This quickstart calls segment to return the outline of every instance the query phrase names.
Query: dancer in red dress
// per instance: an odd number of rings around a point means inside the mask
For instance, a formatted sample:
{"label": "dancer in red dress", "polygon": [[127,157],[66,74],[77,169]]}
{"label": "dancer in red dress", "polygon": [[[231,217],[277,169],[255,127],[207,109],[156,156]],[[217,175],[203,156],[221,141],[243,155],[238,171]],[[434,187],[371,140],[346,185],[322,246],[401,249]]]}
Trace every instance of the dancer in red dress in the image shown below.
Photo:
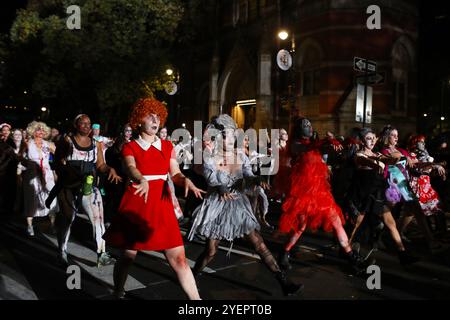
{"label": "dancer in red dress", "polygon": [[135,258],[138,250],[149,250],[164,251],[167,261],[174,270],[183,289],[190,299],[200,299],[193,275],[186,260],[184,247],[173,205],[167,180],[169,173],[176,185],[184,186],[186,195],[190,191],[200,198],[203,191],[195,187],[193,183],[180,173],[171,142],[159,139],[156,135],[160,125],[163,125],[167,117],[167,110],[161,102],[151,98],[139,100],[133,108],[130,119],[130,124],[133,129],[139,129],[140,134],[139,138],[125,145],[122,152],[129,177],[133,182],[128,185],[119,208],[118,214],[113,220],[104,237],[111,246],[121,248],[122,254],[114,269],[114,277],[115,295],[119,298],[124,297],[124,287],[130,266]]}
{"label": "dancer in red dress", "polygon": [[292,154],[293,166],[290,178],[290,191],[282,207],[283,211],[279,225],[279,232],[291,234],[280,257],[280,264],[286,268],[290,268],[289,259],[289,252],[299,239],[308,226],[312,231],[321,227],[328,232],[334,231],[352,266],[359,272],[363,266],[363,261],[359,255],[353,251],[349,243],[347,235],[343,227],[345,221],[341,210],[332,196],[328,168],[322,158],[320,150],[322,144],[319,140],[311,141],[313,130],[310,121],[305,118],[297,118],[294,125],[292,144],[290,150]]}

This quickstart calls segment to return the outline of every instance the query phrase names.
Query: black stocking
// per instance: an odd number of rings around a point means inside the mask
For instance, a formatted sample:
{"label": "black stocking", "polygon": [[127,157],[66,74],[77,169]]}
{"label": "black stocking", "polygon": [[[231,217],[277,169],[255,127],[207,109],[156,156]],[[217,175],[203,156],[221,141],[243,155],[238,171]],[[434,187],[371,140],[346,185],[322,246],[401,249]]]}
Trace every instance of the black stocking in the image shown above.
{"label": "black stocking", "polygon": [[220,240],[208,239],[206,243],[205,244],[205,248],[201,255],[197,258],[193,271],[194,276],[195,276],[205,268],[213,259],[217,252],[218,247]]}
{"label": "black stocking", "polygon": [[259,255],[264,263],[272,272],[276,273],[281,271],[281,270],[274,257],[265,244],[263,239],[259,233],[255,231],[253,231],[247,236],[249,240],[254,246],[255,250]]}

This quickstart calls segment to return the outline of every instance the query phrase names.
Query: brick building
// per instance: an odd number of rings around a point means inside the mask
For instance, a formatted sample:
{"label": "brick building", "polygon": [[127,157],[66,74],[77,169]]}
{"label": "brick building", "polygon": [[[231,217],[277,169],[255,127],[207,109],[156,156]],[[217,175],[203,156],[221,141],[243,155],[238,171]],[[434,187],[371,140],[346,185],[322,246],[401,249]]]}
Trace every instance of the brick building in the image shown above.
{"label": "brick building", "polygon": [[[178,103],[179,114],[190,114],[182,122],[188,123],[192,120],[206,120],[219,113],[230,113],[241,127],[267,128],[288,127],[291,116],[299,113],[310,118],[321,135],[328,130],[346,135],[352,127],[362,125],[355,122],[356,92],[355,76],[359,73],[353,70],[353,57],[363,57],[377,62],[378,71],[387,75],[384,84],[373,86],[372,128],[379,129],[387,123],[397,126],[403,135],[416,130],[417,92],[418,5],[416,1],[390,0],[363,1],[359,0],[231,0],[214,2],[214,16],[205,20],[205,26],[211,36],[199,42],[179,59],[180,72],[184,77]],[[381,30],[368,30],[366,23],[370,15],[366,11],[370,5],[378,5],[381,9]],[[279,70],[276,61],[277,51],[282,48],[291,50],[293,58],[293,67],[287,71]],[[276,36],[280,29],[286,29],[290,35],[284,42]]]}

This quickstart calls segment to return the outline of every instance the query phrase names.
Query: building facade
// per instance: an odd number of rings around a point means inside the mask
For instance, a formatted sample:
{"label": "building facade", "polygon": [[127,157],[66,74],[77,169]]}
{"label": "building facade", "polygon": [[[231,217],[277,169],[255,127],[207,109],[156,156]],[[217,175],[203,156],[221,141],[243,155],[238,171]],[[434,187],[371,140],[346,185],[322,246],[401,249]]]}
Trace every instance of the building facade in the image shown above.
{"label": "building facade", "polygon": [[[189,120],[204,120],[221,113],[231,114],[242,128],[271,128],[288,127],[293,116],[300,114],[311,119],[316,130],[321,134],[328,130],[345,135],[354,127],[362,126],[355,119],[357,92],[356,76],[361,74],[353,69],[354,56],[376,61],[378,73],[384,76],[384,82],[373,86],[372,113],[370,126],[378,130],[388,123],[397,126],[404,135],[416,130],[417,96],[417,74],[418,4],[413,1],[396,1],[382,0],[372,1],[350,0],[230,0],[215,2],[215,16],[205,28],[210,28],[214,36],[196,46],[188,60],[185,55],[180,60],[181,73],[187,75],[183,82],[184,88],[178,108],[189,110]],[[366,11],[370,5],[377,5],[381,10],[381,29],[369,30],[366,23],[371,14]],[[287,71],[283,71],[277,66],[276,57],[280,49],[290,50],[294,65]],[[276,36],[282,28],[289,32],[286,40],[281,40]]]}

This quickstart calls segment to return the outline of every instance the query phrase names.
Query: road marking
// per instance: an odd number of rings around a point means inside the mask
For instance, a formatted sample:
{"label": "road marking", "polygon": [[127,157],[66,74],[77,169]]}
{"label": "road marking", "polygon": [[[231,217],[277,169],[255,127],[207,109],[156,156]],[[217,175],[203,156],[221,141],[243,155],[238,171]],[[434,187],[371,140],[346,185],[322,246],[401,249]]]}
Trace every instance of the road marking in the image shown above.
{"label": "road marking", "polygon": [[[71,241],[69,241],[68,246],[68,250],[69,258],[78,265],[85,271],[97,279],[100,280],[113,288],[113,271],[114,267],[113,265],[103,266],[101,268],[97,268],[97,253],[81,245]],[[125,287],[126,291],[145,288],[146,286],[140,282],[130,275],[129,275],[126,282]],[[51,243],[57,247],[57,241],[55,237],[47,234],[43,234]]]}

